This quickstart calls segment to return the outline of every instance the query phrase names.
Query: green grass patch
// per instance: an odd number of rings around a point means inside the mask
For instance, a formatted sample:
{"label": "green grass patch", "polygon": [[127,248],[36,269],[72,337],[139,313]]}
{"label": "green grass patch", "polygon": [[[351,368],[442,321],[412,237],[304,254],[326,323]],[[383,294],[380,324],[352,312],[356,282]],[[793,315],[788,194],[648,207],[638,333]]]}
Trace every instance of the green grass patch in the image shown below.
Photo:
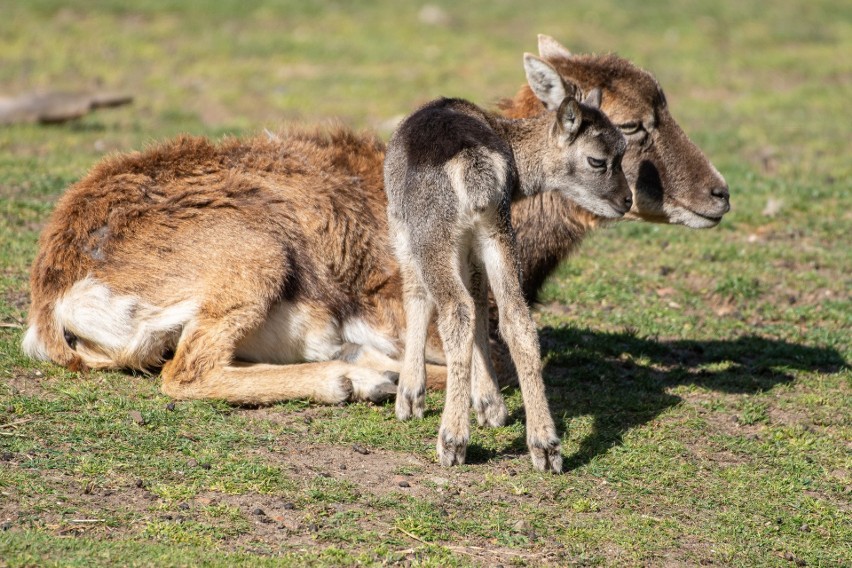
{"label": "green grass patch", "polygon": [[[31,0],[4,4],[0,24],[0,83],[4,95],[37,90],[109,89],[133,93],[135,103],[61,125],[13,125],[0,132],[0,565],[445,566],[850,565],[852,355],[849,253],[851,161],[846,108],[852,79],[852,8],[841,2],[688,2],[675,9],[660,0],[631,5],[611,1],[545,2],[521,9],[511,2],[430,3],[444,13],[430,20],[422,2],[343,3],[279,1],[255,5],[229,0],[198,6],[193,3]],[[171,402],[159,393],[158,377],[96,371],[83,376],[25,358],[19,349],[28,305],[28,274],[40,231],[61,193],[100,159],[185,132],[217,138],[332,118],[388,136],[396,118],[437,95],[466,97],[486,105],[514,93],[523,80],[521,54],[535,49],[537,32],[553,35],[577,52],[618,52],[657,74],[678,122],[727,178],[734,210],[712,231],[625,222],[594,234],[547,284],[537,310],[549,400],[562,439],[566,476],[533,473],[526,453],[522,395],[514,388],[504,393],[512,420],[502,429],[472,427],[467,466],[445,470],[434,463],[434,447],[443,397],[430,393],[424,421],[397,422],[391,404],[325,408],[299,401],[258,409],[234,408],[219,402]]]}

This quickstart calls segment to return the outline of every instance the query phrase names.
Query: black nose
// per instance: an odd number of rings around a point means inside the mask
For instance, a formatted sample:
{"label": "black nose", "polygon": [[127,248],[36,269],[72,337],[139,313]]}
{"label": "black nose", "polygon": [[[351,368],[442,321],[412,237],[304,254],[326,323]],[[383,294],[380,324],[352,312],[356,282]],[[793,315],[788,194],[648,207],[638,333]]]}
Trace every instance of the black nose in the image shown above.
{"label": "black nose", "polygon": [[624,199],[624,203],[626,208],[629,209],[632,205],[633,202],[632,195],[627,195]]}
{"label": "black nose", "polygon": [[712,189],[710,193],[714,197],[719,198],[725,201],[729,201],[729,190],[727,186],[717,187]]}

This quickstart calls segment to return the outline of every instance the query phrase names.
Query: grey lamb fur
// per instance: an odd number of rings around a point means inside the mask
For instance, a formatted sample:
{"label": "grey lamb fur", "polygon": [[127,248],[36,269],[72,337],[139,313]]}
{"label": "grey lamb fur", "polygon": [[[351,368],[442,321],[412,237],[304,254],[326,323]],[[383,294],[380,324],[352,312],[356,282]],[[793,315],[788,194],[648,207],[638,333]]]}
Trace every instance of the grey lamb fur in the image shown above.
{"label": "grey lamb fur", "polygon": [[523,62],[531,89],[551,112],[530,119],[510,120],[490,114],[461,99],[439,99],[424,106],[403,121],[388,144],[385,167],[389,222],[403,276],[407,331],[404,357],[395,411],[400,420],[423,416],[425,385],[424,345],[432,311],[437,305],[439,330],[446,352],[448,372],[446,401],[437,444],[438,457],[443,465],[463,464],[469,436],[469,410],[472,400],[480,423],[495,426],[504,424],[508,413],[495,381],[489,353],[487,292],[490,285],[498,306],[500,331],[509,346],[518,374],[527,416],[527,440],[536,469],[561,472],[560,441],[546,401],[536,329],[521,292],[510,214],[511,200],[545,191],[559,191],[601,217],[618,218],[631,208],[631,194],[620,164],[627,145],[624,137],[600,110],[600,91],[594,90],[582,104],[575,100],[576,87],[567,84],[547,62],[526,53]]}

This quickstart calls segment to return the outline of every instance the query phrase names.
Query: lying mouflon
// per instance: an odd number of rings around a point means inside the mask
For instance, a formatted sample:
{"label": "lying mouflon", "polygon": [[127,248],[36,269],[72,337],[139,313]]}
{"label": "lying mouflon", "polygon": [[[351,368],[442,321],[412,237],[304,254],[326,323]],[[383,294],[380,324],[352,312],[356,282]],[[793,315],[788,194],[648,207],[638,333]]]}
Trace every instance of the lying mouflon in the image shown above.
{"label": "lying mouflon", "polygon": [[[277,134],[213,140],[182,135],[142,150],[106,156],[63,194],[41,234],[30,274],[31,302],[23,348],[26,355],[73,369],[132,369],[160,373],[162,392],[177,399],[223,399],[231,403],[255,405],[304,398],[328,405],[354,400],[381,400],[395,393],[397,387],[383,371],[400,371],[405,332],[402,281],[390,243],[382,169],[386,145],[374,134],[339,126],[289,127]],[[549,36],[539,36],[539,55],[585,94],[601,88],[601,109],[623,131],[628,145],[621,164],[634,194],[632,209],[622,218],[703,228],[717,225],[730,208],[727,183],[700,149],[692,143],[670,112],[663,89],[651,73],[616,55],[575,54]],[[511,214],[526,300],[533,304],[547,278],[593,232],[608,222],[555,191],[513,201]],[[429,328],[427,380],[429,388],[443,389],[446,382],[445,356],[436,325]],[[499,105],[504,116],[523,119],[548,112],[526,83],[515,97]],[[493,417],[506,416],[502,397],[472,390],[473,405],[480,423],[501,426]],[[517,383],[508,348],[494,333],[490,353],[502,385]],[[491,328],[497,330],[497,309],[491,309]]]}
{"label": "lying mouflon", "polygon": [[[631,208],[632,196],[620,163],[626,149],[626,139],[600,110],[600,91],[592,91],[582,104],[575,99],[576,88],[566,83],[549,63],[526,53],[524,63],[529,86],[550,112],[531,119],[510,120],[490,114],[468,101],[442,98],[427,104],[403,121],[389,142],[385,162],[385,185],[388,197],[388,219],[403,277],[406,326],[405,350],[396,403],[398,419],[423,416],[426,381],[424,351],[433,308],[437,307],[439,331],[447,357],[447,396],[436,448],[442,465],[463,464],[469,436],[469,414],[472,388],[481,398],[500,397],[490,359],[488,335],[488,285],[493,292],[499,311],[499,328],[515,363],[527,415],[527,440],[536,469],[561,472],[561,446],[545,397],[537,333],[522,293],[510,211],[511,201],[542,192],[556,191],[576,201],[582,207],[604,218],[620,218]],[[498,415],[486,419],[496,424],[505,422],[505,405],[501,402],[490,406]]]}

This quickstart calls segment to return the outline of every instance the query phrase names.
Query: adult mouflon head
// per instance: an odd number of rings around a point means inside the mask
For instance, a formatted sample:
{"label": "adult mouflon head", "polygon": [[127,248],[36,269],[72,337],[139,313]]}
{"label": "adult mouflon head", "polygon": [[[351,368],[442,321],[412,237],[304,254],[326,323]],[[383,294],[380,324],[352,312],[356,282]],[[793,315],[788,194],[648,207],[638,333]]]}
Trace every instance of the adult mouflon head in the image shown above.
{"label": "adult mouflon head", "polygon": [[[551,37],[539,35],[539,55],[557,70],[562,78],[577,85],[581,94],[600,90],[601,109],[621,130],[627,141],[627,148],[621,165],[633,192],[633,207],[625,217],[663,223],[681,224],[693,228],[714,227],[730,209],[728,187],[724,179],[695,144],[691,142],[670,113],[662,88],[650,73],[615,55],[575,55]],[[531,88],[525,87],[515,98],[503,105],[507,116],[527,116],[545,110]]]}
{"label": "adult mouflon head", "polygon": [[524,54],[524,65],[529,87],[549,112],[551,126],[543,130],[537,126],[537,131],[549,137],[550,143],[546,151],[536,151],[530,167],[540,170],[546,182],[543,191],[556,191],[573,200],[585,209],[605,218],[619,218],[631,209],[632,199],[630,188],[622,170],[621,164],[627,145],[623,135],[600,109],[601,91],[592,88],[581,104],[577,98],[580,89],[563,79],[555,68],[543,60],[530,54]]}

